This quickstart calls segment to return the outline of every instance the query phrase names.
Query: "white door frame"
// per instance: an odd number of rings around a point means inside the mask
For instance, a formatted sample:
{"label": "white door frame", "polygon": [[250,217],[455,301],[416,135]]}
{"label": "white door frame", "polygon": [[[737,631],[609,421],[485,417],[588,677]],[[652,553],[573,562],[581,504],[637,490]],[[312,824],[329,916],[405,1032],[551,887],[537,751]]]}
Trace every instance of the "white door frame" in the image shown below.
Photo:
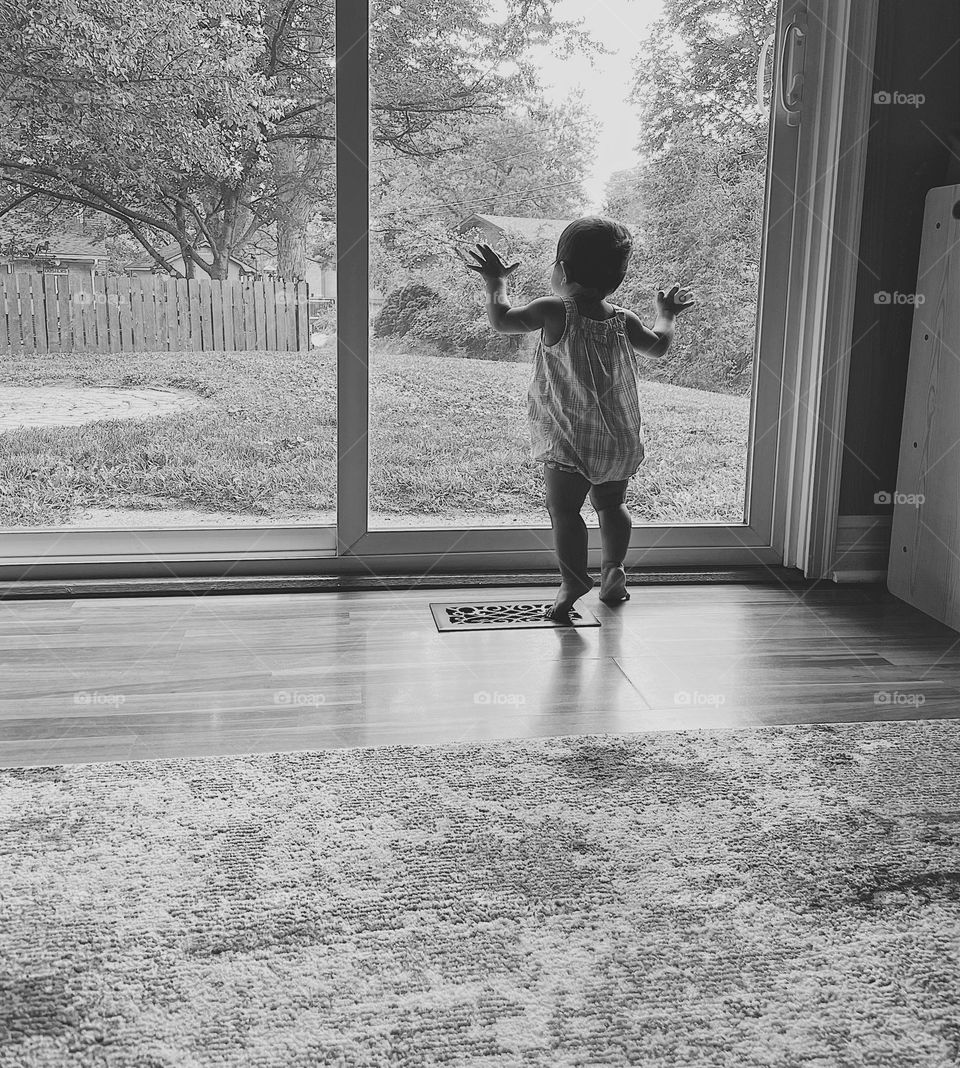
{"label": "white door frame", "polygon": [[[833,551],[847,389],[878,0],[783,0],[778,19],[761,277],[754,368],[744,524],[639,525],[634,528],[627,566],[793,565],[809,576],[825,575]],[[14,529],[0,534],[0,579],[149,574],[225,574],[237,569],[288,570],[292,561],[323,572],[529,571],[555,566],[550,528],[368,530],[368,163],[369,159],[368,16],[366,0],[337,3],[338,526],[293,526],[116,530]],[[783,83],[785,33],[795,23],[805,30],[804,82],[799,125],[790,125],[776,89]],[[591,565],[599,563],[599,531],[588,529]]]}
{"label": "white door frame", "polygon": [[874,57],[879,0],[820,0],[808,6],[809,39],[822,77],[804,104],[804,119],[814,136],[801,139],[797,189],[796,236],[791,258],[791,296],[786,327],[788,336],[798,338],[794,356],[785,369],[781,407],[783,415],[778,444],[778,475],[775,485],[774,543],[782,549],[784,565],[800,568],[808,578],[822,578],[831,573],[837,536],[839,495],[857,280],[863,196],[872,98]]}

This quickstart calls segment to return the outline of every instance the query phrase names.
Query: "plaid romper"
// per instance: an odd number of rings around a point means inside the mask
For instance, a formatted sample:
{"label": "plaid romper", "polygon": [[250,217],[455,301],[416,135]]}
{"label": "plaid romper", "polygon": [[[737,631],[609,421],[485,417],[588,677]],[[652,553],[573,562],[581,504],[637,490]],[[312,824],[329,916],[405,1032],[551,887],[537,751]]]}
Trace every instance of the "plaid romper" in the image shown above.
{"label": "plaid romper", "polygon": [[544,345],[542,335],[534,356],[532,375],[527,394],[527,410],[531,441],[530,457],[536,462],[551,462],[573,468],[594,484],[626,479],[636,473],[645,456],[638,390],[639,371],[636,355],[627,335],[625,314],[619,307],[612,318],[601,321],[582,317],[573,299],[564,299],[566,321],[563,335],[553,347]]}

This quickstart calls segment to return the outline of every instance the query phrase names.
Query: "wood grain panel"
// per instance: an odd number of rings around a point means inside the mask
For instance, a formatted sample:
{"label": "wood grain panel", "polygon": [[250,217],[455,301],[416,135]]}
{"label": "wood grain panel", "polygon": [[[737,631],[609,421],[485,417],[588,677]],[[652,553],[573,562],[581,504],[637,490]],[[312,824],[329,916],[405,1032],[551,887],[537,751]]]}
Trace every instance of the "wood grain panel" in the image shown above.
{"label": "wood grain panel", "polygon": [[893,594],[953,628],[960,630],[960,410],[960,302],[957,297],[960,286],[960,184],[933,189],[927,195],[900,446],[888,569],[888,588]]}

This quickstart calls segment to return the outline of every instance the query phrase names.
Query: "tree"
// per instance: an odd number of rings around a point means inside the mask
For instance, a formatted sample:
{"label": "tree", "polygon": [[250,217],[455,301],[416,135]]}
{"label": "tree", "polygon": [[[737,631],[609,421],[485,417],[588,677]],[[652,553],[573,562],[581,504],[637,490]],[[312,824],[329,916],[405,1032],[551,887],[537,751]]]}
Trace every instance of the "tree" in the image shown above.
{"label": "tree", "polygon": [[[224,278],[229,258],[267,229],[274,232],[281,275],[300,276],[311,223],[333,219],[334,122],[332,0],[195,0],[36,0],[29,12],[0,26],[0,118],[8,120],[0,133],[0,214],[33,198],[82,205],[121,223],[163,268],[171,270],[160,248],[172,238],[182,249],[188,273],[196,269]],[[374,142],[402,155],[430,159],[456,149],[458,117],[495,113],[530,90],[534,74],[523,54],[530,44],[549,41],[569,49],[580,36],[571,24],[552,19],[552,0],[507,0],[507,16],[501,23],[489,20],[483,0],[413,0],[406,4],[378,4],[371,20]],[[197,250],[204,243],[213,251],[209,262]]]}
{"label": "tree", "polygon": [[593,141],[585,111],[576,101],[555,107],[542,101],[527,109],[476,120],[462,135],[468,147],[436,159],[416,159],[383,155],[374,171],[378,194],[371,206],[371,258],[374,283],[384,289],[401,284],[397,272],[413,272],[431,265],[437,257],[449,258],[452,229],[471,213],[546,218],[566,218],[581,214],[586,200],[584,184]]}
{"label": "tree", "polygon": [[685,317],[660,376],[682,384],[739,392],[749,390],[758,292],[769,115],[755,101],[757,64],[763,43],[775,24],[775,0],[665,0],[662,18],[649,30],[649,62],[639,69],[631,97],[641,114],[640,164],[614,176],[608,184],[604,212],[639,228],[643,238],[635,247],[632,268],[618,298],[624,303],[649,308],[656,289],[675,282],[693,287],[698,305]]}
{"label": "tree", "polygon": [[[764,43],[775,30],[777,0],[664,0],[662,17],[651,25],[640,47],[646,61],[639,67],[630,96],[643,117],[639,149],[652,156],[669,145],[671,130],[693,124],[702,137],[725,142],[751,154],[754,163],[765,156],[767,113],[756,101],[756,72]],[[772,75],[772,63],[768,62],[766,75],[768,91]]]}
{"label": "tree", "polygon": [[[169,267],[158,246],[173,239],[179,244],[189,270],[199,267],[222,278],[231,249],[243,241],[244,171],[256,164],[261,125],[271,119],[274,107],[255,68],[259,36],[257,10],[245,0],[162,0],[85,0],[81,5],[59,0],[37,0],[30,10],[1,28],[3,108],[7,122],[0,136],[0,175],[6,186],[4,213],[31,200],[41,204],[57,203],[85,207],[119,222],[160,264]],[[204,239],[214,251],[212,264],[203,260],[195,248]],[[213,195],[218,199],[215,212],[204,199]]]}

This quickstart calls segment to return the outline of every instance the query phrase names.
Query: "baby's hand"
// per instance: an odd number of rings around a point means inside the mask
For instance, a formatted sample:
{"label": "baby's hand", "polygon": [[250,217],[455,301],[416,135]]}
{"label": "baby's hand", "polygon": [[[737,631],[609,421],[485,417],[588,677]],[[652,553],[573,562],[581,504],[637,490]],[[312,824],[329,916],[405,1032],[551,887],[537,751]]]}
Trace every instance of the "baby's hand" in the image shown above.
{"label": "baby's hand", "polygon": [[457,253],[468,269],[475,271],[488,281],[497,281],[511,275],[520,265],[519,261],[508,267],[491,247],[485,244],[477,244],[476,248],[480,249],[481,256],[472,250],[468,250],[477,262],[472,264],[457,248]]}
{"label": "baby's hand", "polygon": [[656,302],[659,312],[671,313],[675,315],[684,310],[695,302],[689,291],[675,285],[666,293],[662,290],[658,291]]}

